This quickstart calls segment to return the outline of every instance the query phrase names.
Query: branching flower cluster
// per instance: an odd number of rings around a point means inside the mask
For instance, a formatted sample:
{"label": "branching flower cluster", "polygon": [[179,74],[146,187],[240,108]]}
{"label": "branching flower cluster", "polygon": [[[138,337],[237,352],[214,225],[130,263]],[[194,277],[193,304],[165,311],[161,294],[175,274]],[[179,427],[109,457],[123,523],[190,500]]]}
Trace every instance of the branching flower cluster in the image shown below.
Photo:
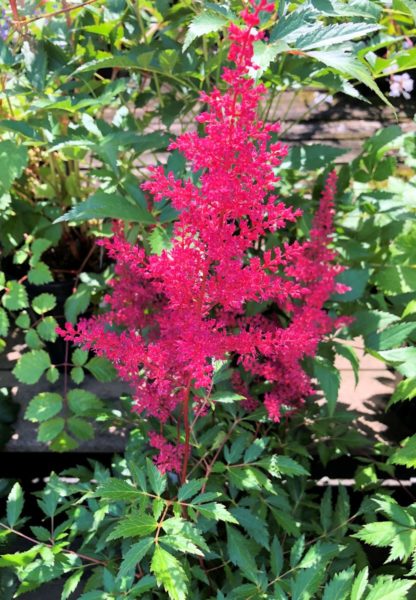
{"label": "branching flower cluster", "polygon": [[[208,109],[196,118],[204,128],[204,135],[187,131],[169,146],[186,156],[191,171],[200,177],[178,179],[160,166],[152,169],[150,180],[141,186],[157,201],[168,199],[179,213],[170,247],[159,255],[147,255],[142,247],[128,244],[119,227],[112,238],[102,242],[115,264],[115,277],[111,284],[112,291],[106,298],[108,312],[80,322],[76,328],[68,324],[63,336],[112,360],[122,378],[130,383],[134,392],[135,410],[166,423],[174,414],[181,424],[185,443],[176,448],[157,434],[152,435],[151,445],[160,451],[157,463],[162,470],[181,471],[184,480],[187,471],[191,414],[203,414],[209,406],[215,362],[227,360],[234,371],[232,382],[235,390],[247,398],[243,405],[247,411],[255,408],[259,400],[250,394],[250,383],[265,383],[267,391],[261,398],[271,419],[278,422],[284,412],[296,410],[313,390],[311,382],[301,365],[302,358],[315,355],[319,341],[337,325],[323,307],[331,294],[344,288],[334,281],[341,268],[335,264],[333,251],[328,248],[331,236],[336,178],[335,171],[329,175],[308,241],[287,242],[266,251],[264,240],[297,220],[301,213],[279,200],[275,192],[278,178],[275,172],[288,150],[283,144],[271,142],[280,126],[263,122],[258,116],[258,107],[267,90],[253,80],[253,44],[263,36],[258,29],[260,11],[273,11],[274,5],[261,1],[242,12],[243,27],[232,24],[229,29],[230,44],[229,59],[235,66],[223,70],[224,93],[217,89],[200,97]],[[204,390],[204,394],[193,394],[195,389]],[[246,310],[254,305],[260,310]]]}

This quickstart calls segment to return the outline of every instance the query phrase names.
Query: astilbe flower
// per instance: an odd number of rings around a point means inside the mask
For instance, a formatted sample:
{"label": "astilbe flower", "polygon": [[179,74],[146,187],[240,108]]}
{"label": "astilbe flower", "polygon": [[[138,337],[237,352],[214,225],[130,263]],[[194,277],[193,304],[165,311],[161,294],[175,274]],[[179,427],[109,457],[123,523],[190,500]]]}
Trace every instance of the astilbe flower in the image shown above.
{"label": "astilbe flower", "polygon": [[[289,412],[297,409],[313,390],[310,379],[299,364],[305,356],[313,356],[322,337],[332,331],[334,324],[323,307],[333,291],[342,291],[334,279],[342,269],[334,263],[334,252],[327,247],[331,236],[336,177],[334,171],[328,178],[308,241],[290,243],[265,251],[259,250],[261,240],[296,220],[302,212],[280,202],[274,192],[278,179],[274,172],[286,154],[288,148],[279,142],[272,144],[272,136],[280,127],[276,124],[263,123],[256,112],[266,90],[262,84],[256,84],[249,74],[253,72],[253,43],[263,37],[257,28],[260,10],[273,11],[273,5],[262,0],[240,14],[245,24],[242,28],[231,24],[229,60],[235,63],[234,68],[224,68],[223,74],[226,90],[200,94],[208,109],[196,118],[205,127],[205,133],[187,132],[169,145],[171,150],[179,150],[186,158],[192,172],[200,172],[199,182],[177,178],[160,167],[152,168],[149,180],[141,186],[158,201],[168,199],[179,214],[174,229],[171,247],[157,255],[147,255],[143,249],[129,244],[118,227],[113,237],[102,242],[115,264],[115,277],[111,284],[112,291],[106,298],[108,312],[80,322],[76,328],[67,325],[63,336],[110,359],[123,379],[129,382],[134,392],[134,410],[157,418],[163,425],[180,405],[185,433],[185,446],[176,452],[158,435],[152,435],[149,442],[161,452],[156,462],[161,469],[178,471],[182,460],[182,481],[186,477],[189,443],[190,394],[196,388],[212,389],[213,361],[229,359],[236,370],[232,380],[236,390],[246,396],[245,408],[252,411],[257,405],[245,381],[268,382],[264,404],[272,421],[279,421],[283,407]],[[248,303],[269,303],[271,310],[251,316],[245,311]],[[196,395],[193,407],[200,414],[205,409]]]}

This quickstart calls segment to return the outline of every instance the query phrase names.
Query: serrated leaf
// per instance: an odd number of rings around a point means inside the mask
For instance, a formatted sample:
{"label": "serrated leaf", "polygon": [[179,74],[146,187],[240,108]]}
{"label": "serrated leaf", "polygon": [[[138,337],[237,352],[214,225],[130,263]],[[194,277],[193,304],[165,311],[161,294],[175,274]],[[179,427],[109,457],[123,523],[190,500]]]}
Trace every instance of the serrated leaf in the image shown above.
{"label": "serrated leaf", "polygon": [[376,285],[384,292],[389,295],[395,295],[403,293],[407,293],[416,291],[416,268],[398,265],[396,266],[388,266],[378,271],[374,279]]}
{"label": "serrated leaf", "polygon": [[334,348],[337,353],[347,359],[351,365],[354,374],[355,384],[358,385],[359,376],[359,372],[360,362],[357,354],[354,348],[351,346],[346,345],[336,342],[334,344]]}
{"label": "serrated leaf", "polygon": [[9,494],[7,501],[7,519],[8,525],[13,529],[18,521],[22,511],[24,502],[23,491],[20,484],[17,481],[13,486],[13,487]]}
{"label": "serrated leaf", "polygon": [[142,497],[141,491],[137,489],[127,482],[120,479],[110,478],[104,484],[100,485],[96,493],[97,496],[110,501],[120,501],[131,502]]}
{"label": "serrated leaf", "polygon": [[157,521],[151,516],[144,514],[133,514],[122,519],[107,537],[108,541],[121,538],[140,537],[147,536],[157,529]]}
{"label": "serrated leaf", "polygon": [[252,550],[247,539],[236,529],[230,526],[227,526],[227,547],[229,559],[235,566],[239,567],[247,578],[252,581],[257,582],[258,574],[258,569],[253,554]]}
{"label": "serrated leaf", "polygon": [[67,600],[76,589],[83,575],[83,569],[79,569],[69,576],[64,585],[62,591],[61,600]]}
{"label": "serrated leaf", "polygon": [[149,481],[150,486],[153,492],[158,496],[162,495],[165,490],[167,486],[167,479],[166,474],[162,474],[157,468],[151,460],[147,459],[146,463],[147,473]]}
{"label": "serrated leaf", "polygon": [[307,55],[319,61],[335,71],[336,73],[340,73],[349,78],[356,80],[365,85],[377,94],[385,104],[392,106],[388,99],[384,96],[375,82],[368,67],[355,56],[341,49],[336,50],[314,51],[305,51]]}
{"label": "serrated leaf", "polygon": [[331,527],[333,510],[332,503],[332,487],[328,486],[325,491],[322,498],[320,506],[320,520],[322,527],[325,532],[329,531],[330,527]]}
{"label": "serrated leaf", "polygon": [[40,422],[45,421],[58,414],[63,409],[63,401],[62,396],[56,393],[48,392],[41,392],[34,397],[30,402],[25,413],[25,418],[33,422]]}
{"label": "serrated leaf", "polygon": [[83,369],[80,367],[75,367],[71,369],[70,374],[72,380],[78,385],[82,383],[85,377],[85,373]]}
{"label": "serrated leaf", "polygon": [[350,600],[361,600],[365,591],[367,587],[368,581],[369,571],[368,567],[364,567],[359,573],[355,579],[352,587]]}
{"label": "serrated leaf", "polygon": [[215,32],[222,28],[227,22],[227,18],[221,15],[221,14],[205,11],[192,20],[185,37],[183,45],[183,51],[184,53],[194,40],[203,35]]}
{"label": "serrated leaf", "polygon": [[231,391],[224,390],[226,391],[216,392],[211,394],[210,398],[213,402],[217,402],[226,404],[231,403],[238,401],[245,400],[246,397]]}
{"label": "serrated leaf", "polygon": [[206,480],[204,479],[199,479],[195,480],[192,480],[185,483],[179,488],[178,495],[178,501],[184,501],[196,495],[200,491]]}
{"label": "serrated leaf", "polygon": [[28,273],[28,280],[30,284],[37,285],[43,285],[52,281],[53,281],[53,276],[51,271],[49,267],[43,261],[38,261],[35,266],[30,269]]}
{"label": "serrated leaf", "polygon": [[79,446],[78,442],[65,431],[63,431],[57,435],[50,444],[49,447],[52,450],[58,452],[68,452],[75,449]]}
{"label": "serrated leaf", "polygon": [[121,578],[130,575],[135,569],[138,563],[143,559],[146,554],[154,544],[154,539],[149,537],[148,537],[141,540],[137,543],[132,546],[126,553],[123,558],[118,574],[118,578]]}
{"label": "serrated leaf", "polygon": [[290,553],[290,566],[293,568],[299,563],[304,551],[305,547],[305,537],[306,536],[302,535],[298,537],[292,546]]}
{"label": "serrated leaf", "polygon": [[416,331],[416,323],[398,323],[387,328],[380,332],[375,332],[367,336],[365,342],[366,342],[366,346],[375,350],[387,350],[399,346],[405,342],[409,336]]}
{"label": "serrated leaf", "polygon": [[80,415],[89,414],[92,410],[92,412],[100,410],[103,406],[102,401],[93,393],[83,389],[76,388],[69,391],[67,395],[68,403],[69,407],[75,414]]}
{"label": "serrated leaf", "polygon": [[269,470],[271,475],[279,478],[281,474],[289,476],[300,476],[309,475],[309,473],[303,466],[293,459],[287,456],[283,455],[274,455],[269,459],[263,460],[256,463]]}
{"label": "serrated leaf", "polygon": [[34,298],[32,302],[32,307],[36,313],[41,315],[53,309],[56,305],[56,299],[54,295],[49,293],[42,293]]}
{"label": "serrated leaf", "polygon": [[16,281],[7,281],[6,284],[6,291],[2,297],[2,303],[5,308],[9,310],[19,310],[25,308],[29,306],[29,302],[27,292],[25,286]]}
{"label": "serrated leaf", "polygon": [[72,359],[72,363],[76,366],[82,366],[87,362],[88,358],[88,351],[85,351],[79,348],[78,348],[73,351],[71,359]]}
{"label": "serrated leaf", "polygon": [[335,411],[340,384],[340,373],[330,362],[321,358],[314,361],[314,374],[318,381],[319,385],[323,392],[327,401],[328,411],[329,416],[333,416]]}
{"label": "serrated leaf", "polygon": [[77,438],[82,441],[90,440],[94,438],[94,430],[91,424],[87,421],[78,417],[70,417],[67,421],[67,425],[70,432],[73,435]]}
{"label": "serrated leaf", "polygon": [[51,366],[49,355],[43,350],[33,350],[24,354],[18,361],[12,372],[21,383],[30,384],[37,383],[45,371]]}
{"label": "serrated leaf", "polygon": [[318,565],[311,568],[300,570],[294,580],[292,581],[291,588],[292,593],[291,600],[311,600],[314,596],[321,583],[325,576],[325,567],[322,565]]}
{"label": "serrated leaf", "polygon": [[274,536],[271,548],[270,561],[272,573],[275,578],[279,576],[282,570],[284,561],[283,554],[283,550],[278,538]]}
{"label": "serrated leaf", "polygon": [[230,510],[230,513],[236,518],[238,522],[248,534],[250,538],[254,539],[257,543],[267,549],[269,549],[269,534],[267,526],[265,522],[248,509],[243,507],[237,507]]}
{"label": "serrated leaf", "polygon": [[92,290],[88,286],[84,284],[80,284],[76,292],[66,299],[64,306],[64,311],[66,320],[71,323],[75,323],[79,315],[86,311],[90,303]]}
{"label": "serrated leaf", "polygon": [[56,329],[58,326],[56,319],[52,316],[47,316],[42,319],[37,325],[36,330],[39,335],[43,340],[53,342],[56,340],[57,336]]}
{"label": "serrated leaf", "polygon": [[178,559],[168,552],[159,546],[157,546],[153,555],[150,568],[154,574],[159,585],[162,584],[171,599],[172,600],[186,600],[188,595],[188,589],[187,585],[188,579],[184,570]]}
{"label": "serrated leaf", "polygon": [[326,542],[322,542],[318,541],[317,543],[310,547],[303,558],[297,568],[309,568],[324,564],[328,562],[332,558],[338,555],[340,551],[343,547],[333,543]]}
{"label": "serrated leaf", "polygon": [[347,600],[351,586],[352,581],[354,576],[354,566],[349,569],[338,572],[334,576],[325,586],[323,595],[322,600],[334,600],[335,598],[338,600]]}
{"label": "serrated leaf", "polygon": [[42,422],[39,428],[37,436],[37,440],[41,442],[45,443],[49,442],[53,440],[63,431],[65,424],[65,420],[61,417],[57,417],[52,419]]}
{"label": "serrated leaf", "polygon": [[[98,191],[85,201],[78,204],[62,216],[55,220],[55,223],[67,221],[80,221],[95,220],[109,218],[149,224],[155,223],[155,219],[151,214],[138,204],[129,201],[126,197],[114,194]],[[104,139],[101,145],[104,146]],[[106,144],[109,145],[109,140]]]}
{"label": "serrated leaf", "polygon": [[215,502],[198,505],[198,511],[204,516],[209,519],[219,520],[232,523],[238,523],[238,522],[225,507],[222,503]]}
{"label": "serrated leaf", "polygon": [[372,586],[369,593],[364,600],[407,600],[408,597],[407,592],[414,584],[414,580],[395,580],[390,576],[380,576]]}
{"label": "serrated leaf", "polygon": [[412,400],[416,395],[416,377],[402,380],[397,386],[387,406],[387,409],[392,405],[399,402],[408,400]]}
{"label": "serrated leaf", "polygon": [[178,517],[173,517],[162,522],[162,527],[165,532],[171,536],[181,535],[183,537],[191,541],[203,550],[207,552],[210,551],[203,537],[195,525],[190,522]]}
{"label": "serrated leaf", "polygon": [[5,337],[8,335],[9,327],[9,320],[8,316],[6,312],[3,308],[0,308],[0,337]]}
{"label": "serrated leaf", "polygon": [[339,44],[343,42],[362,37],[379,30],[381,26],[377,24],[359,23],[339,23],[326,26],[322,26],[322,23],[318,23],[308,31],[303,33],[294,41],[294,45],[297,49],[304,50],[311,50],[317,48],[322,48],[329,47],[334,44]]}
{"label": "serrated leaf", "polygon": [[97,380],[104,383],[112,381],[116,378],[117,372],[113,365],[106,358],[102,357],[95,356],[87,362],[84,366]]}
{"label": "serrated leaf", "polygon": [[172,245],[171,240],[166,230],[161,227],[155,227],[149,236],[148,240],[151,248],[152,253],[159,255],[165,250],[170,249]]}
{"label": "serrated leaf", "polygon": [[390,463],[400,465],[406,466],[408,468],[416,468],[416,434],[404,441],[403,447],[395,451],[389,460]]}

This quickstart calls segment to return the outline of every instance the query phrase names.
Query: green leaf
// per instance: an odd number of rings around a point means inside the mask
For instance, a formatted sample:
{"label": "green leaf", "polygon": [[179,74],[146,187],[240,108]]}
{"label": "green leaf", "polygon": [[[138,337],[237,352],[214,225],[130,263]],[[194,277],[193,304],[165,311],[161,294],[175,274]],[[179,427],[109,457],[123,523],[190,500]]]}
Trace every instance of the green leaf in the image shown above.
{"label": "green leaf", "polygon": [[210,503],[198,505],[198,511],[204,516],[208,519],[213,519],[217,521],[219,520],[232,523],[238,523],[238,522],[225,507],[222,503],[215,502]]}
{"label": "green leaf", "polygon": [[317,48],[323,48],[361,37],[366,36],[370,33],[380,30],[381,26],[377,24],[357,23],[342,23],[330,25],[323,27],[322,23],[318,23],[308,31],[302,34],[295,40],[294,44],[297,49],[306,50],[311,50]]}
{"label": "green leaf", "polygon": [[399,346],[405,342],[409,336],[416,331],[416,323],[408,322],[410,323],[401,323],[393,325],[380,332],[375,332],[367,336],[365,340],[367,347],[377,350],[387,350]]}
{"label": "green leaf", "polygon": [[131,502],[136,500],[143,496],[140,491],[127,482],[120,479],[110,478],[104,484],[100,485],[96,493],[97,496],[109,501],[118,501]]}
{"label": "green leaf", "polygon": [[103,405],[102,401],[93,393],[83,389],[76,388],[69,391],[67,395],[68,403],[69,407],[76,415],[80,415],[89,414],[91,411],[94,412],[102,409]]}
{"label": "green leaf", "polygon": [[79,348],[76,348],[72,354],[72,363],[77,366],[83,366],[86,362],[88,359],[88,352],[83,350]]}
{"label": "green leaf", "polygon": [[310,547],[298,566],[298,568],[303,568],[305,569],[326,564],[331,559],[338,555],[343,548],[343,547],[337,544],[326,542],[322,542],[318,541],[317,543]]}
{"label": "green leaf", "polygon": [[67,600],[76,589],[83,575],[83,569],[78,569],[66,580],[62,591],[61,600]]}
{"label": "green leaf", "polygon": [[355,56],[341,49],[336,50],[314,51],[306,51],[307,55],[319,61],[335,71],[349,78],[356,80],[365,85],[377,94],[385,104],[392,106],[391,104],[380,90],[378,86],[373,79],[369,68]]}
{"label": "green leaf", "polygon": [[73,438],[65,431],[61,431],[51,442],[49,447],[52,451],[61,452],[68,452],[75,449],[79,446],[78,442]]}
{"label": "green leaf", "polygon": [[265,522],[248,509],[243,507],[231,508],[230,513],[236,518],[238,522],[248,534],[250,538],[254,539],[257,543],[267,549],[269,549],[269,533]]}
{"label": "green leaf", "polygon": [[203,537],[195,525],[190,522],[178,517],[173,517],[162,522],[162,528],[169,536],[174,537],[180,535],[180,536],[189,540],[206,552],[210,551]]}
{"label": "green leaf", "polygon": [[13,487],[9,494],[7,501],[7,519],[8,525],[13,529],[18,521],[22,511],[24,502],[23,491],[19,483],[17,481]]}
{"label": "green leaf", "polygon": [[216,392],[211,395],[210,398],[213,402],[217,402],[226,404],[231,403],[238,401],[245,400],[246,397],[238,394],[231,391],[226,390],[224,391]]}
{"label": "green leaf", "polygon": [[48,354],[43,350],[33,350],[21,356],[12,372],[20,382],[26,384],[32,384],[37,383],[46,369],[50,367],[50,359]]}
{"label": "green leaf", "polygon": [[159,585],[163,585],[171,600],[186,600],[188,596],[188,590],[187,585],[188,579],[184,570],[178,559],[168,552],[159,546],[157,546],[153,555],[150,568],[154,574]]}
{"label": "green leaf", "polygon": [[368,581],[369,571],[368,567],[364,567],[359,573],[355,579],[352,587],[350,600],[361,600],[366,589]]}
{"label": "green leaf", "polygon": [[21,176],[22,173],[28,162],[28,148],[24,145],[18,145],[14,142],[10,140],[0,141],[0,163],[2,166],[2,174],[0,182],[0,195],[1,195],[8,191],[14,180]]}
{"label": "green leaf", "polygon": [[322,498],[320,506],[320,521],[324,531],[326,532],[330,529],[332,521],[333,514],[332,497],[332,489],[329,485],[325,491]]}
{"label": "green leaf", "polygon": [[404,441],[403,447],[395,451],[389,460],[390,463],[400,465],[406,466],[408,468],[416,468],[416,434]]}
{"label": "green leaf", "polygon": [[270,561],[273,576],[278,577],[282,570],[284,562],[283,554],[283,550],[278,538],[274,536],[271,548]]}
{"label": "green leaf", "polygon": [[185,52],[195,39],[209,33],[215,32],[222,28],[227,22],[227,18],[220,14],[205,11],[193,19],[186,34],[183,45],[183,52]]}
{"label": "green leaf", "polygon": [[79,315],[86,311],[90,303],[92,293],[91,288],[84,284],[80,284],[76,292],[66,299],[64,306],[64,311],[66,320],[71,323],[76,323],[77,319]]}
{"label": "green leaf", "polygon": [[291,589],[292,593],[291,600],[311,600],[314,596],[321,583],[325,576],[325,565],[318,565],[308,569],[302,569],[293,581],[292,580]]}
{"label": "green leaf", "polygon": [[416,376],[411,378],[400,381],[395,390],[387,405],[387,409],[392,405],[402,401],[411,400],[416,396]]}
{"label": "green leaf", "polygon": [[395,295],[403,293],[416,292],[416,268],[405,266],[398,266],[393,266],[385,267],[379,271],[377,273],[374,279],[375,284],[384,292],[389,295]]}
{"label": "green leaf", "polygon": [[28,280],[30,284],[37,285],[42,285],[53,281],[53,276],[51,271],[49,267],[44,262],[40,261],[36,263],[36,265],[29,270],[28,275]]}
{"label": "green leaf", "polygon": [[196,495],[200,491],[206,480],[204,479],[195,479],[197,480],[192,480],[185,483],[179,488],[178,495],[178,501],[184,501]]}
{"label": "green leaf", "polygon": [[38,441],[45,443],[49,442],[53,440],[63,431],[65,424],[65,420],[61,417],[58,417],[42,422],[39,428],[37,438]]}
{"label": "green leaf", "polygon": [[350,569],[339,572],[325,585],[324,592],[322,600],[334,600],[335,598],[338,600],[347,600],[351,586],[352,581],[354,576],[354,567],[351,567]]}
{"label": "green leaf", "polygon": [[41,315],[53,309],[56,305],[56,300],[55,296],[49,293],[42,293],[34,298],[32,302],[32,307],[36,313]]}
{"label": "green leaf", "polygon": [[151,248],[152,253],[159,255],[163,252],[162,251],[170,249],[172,245],[171,240],[166,230],[161,227],[155,227],[149,236],[148,240]]}
{"label": "green leaf", "polygon": [[394,580],[390,575],[378,577],[375,584],[371,586],[371,590],[364,600],[407,600],[408,598],[407,592],[414,584],[414,580]]}
{"label": "green leaf", "polygon": [[168,549],[178,550],[182,553],[187,553],[202,557],[205,555],[192,541],[185,537],[179,534],[174,535],[166,535],[159,538],[159,542],[163,544],[163,546],[168,546]]}
{"label": "green leaf", "polygon": [[252,549],[247,539],[236,529],[230,526],[227,526],[227,547],[229,559],[235,566],[239,567],[247,578],[252,581],[257,582],[258,576],[258,569],[254,557]]}
{"label": "green leaf", "polygon": [[162,495],[165,490],[167,486],[167,479],[166,474],[162,474],[157,468],[151,460],[147,459],[146,463],[147,473],[151,489],[158,496]]}
{"label": "green leaf", "polygon": [[295,476],[302,476],[309,475],[309,473],[303,466],[293,459],[284,455],[274,455],[268,459],[261,460],[257,463],[269,471],[272,476],[276,477],[280,477],[282,474],[290,477]]}
{"label": "green leaf", "polygon": [[57,337],[56,328],[59,326],[55,318],[51,316],[47,316],[42,319],[37,326],[36,329],[37,332],[42,339],[47,341],[54,342]]}
{"label": "green leaf", "polygon": [[29,305],[28,297],[26,289],[23,284],[18,283],[17,281],[7,281],[6,284],[6,291],[2,297],[2,303],[5,308],[9,310],[19,310],[28,307]]}
{"label": "green leaf", "polygon": [[5,337],[8,335],[9,327],[9,320],[8,316],[6,312],[3,308],[0,308],[0,337]]}
{"label": "green leaf", "polygon": [[155,224],[155,219],[151,214],[138,204],[130,202],[128,199],[122,196],[98,191],[87,199],[87,200],[76,205],[70,210],[59,218],[55,220],[55,223],[69,221],[83,221],[109,218],[137,222],[145,224]]}
{"label": "green leaf", "polygon": [[81,384],[84,380],[85,376],[84,370],[80,367],[75,367],[71,369],[70,374],[72,380],[77,384]]}
{"label": "green leaf", "polygon": [[411,346],[401,348],[377,352],[375,351],[368,352],[390,364],[394,365],[397,371],[406,377],[413,378],[411,377],[416,377],[416,348]]}
{"label": "green leaf", "polygon": [[328,360],[321,358],[316,358],[314,362],[314,374],[318,381],[320,387],[324,393],[327,403],[329,416],[333,416],[336,408],[340,383],[340,375],[339,370],[334,367]]}
{"label": "green leaf", "polygon": [[105,358],[96,356],[91,359],[85,364],[85,368],[99,381],[104,383],[112,381],[116,378],[117,372],[113,365]]}
{"label": "green leaf", "polygon": [[359,359],[355,350],[353,347],[339,343],[340,342],[334,342],[334,348],[337,353],[342,356],[349,361],[353,370],[354,374],[355,384],[358,385],[359,375],[359,368],[360,364]]}
{"label": "green leaf", "polygon": [[292,546],[290,553],[290,565],[293,569],[299,563],[302,556],[304,552],[305,546],[305,537],[306,536],[302,535],[297,538],[295,542]]}
{"label": "green leaf", "polygon": [[67,420],[67,424],[70,432],[71,433],[80,440],[83,441],[90,440],[94,438],[94,430],[91,424],[87,421],[78,417],[71,417]]}
{"label": "green leaf", "polygon": [[157,529],[157,521],[151,516],[144,514],[133,514],[122,519],[107,537],[108,541],[121,538],[140,537],[147,536]]}
{"label": "green leaf", "polygon": [[138,542],[139,543],[133,544],[130,548],[125,554],[118,573],[118,578],[120,578],[131,575],[132,572],[134,572],[137,565],[142,560],[149,550],[154,544],[154,539],[150,537],[146,537]]}
{"label": "green leaf", "polygon": [[33,422],[40,422],[45,421],[58,414],[63,409],[63,400],[60,394],[49,392],[41,392],[34,397],[30,402],[25,413],[25,418]]}

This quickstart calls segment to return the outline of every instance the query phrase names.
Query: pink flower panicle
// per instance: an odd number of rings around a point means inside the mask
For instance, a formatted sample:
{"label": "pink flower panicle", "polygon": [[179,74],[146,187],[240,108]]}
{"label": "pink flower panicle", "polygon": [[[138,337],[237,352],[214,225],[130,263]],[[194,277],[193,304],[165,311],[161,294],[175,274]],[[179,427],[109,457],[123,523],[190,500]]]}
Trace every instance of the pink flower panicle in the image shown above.
{"label": "pink flower panicle", "polygon": [[[330,248],[336,186],[336,172],[329,175],[308,241],[288,243],[262,252],[262,240],[297,220],[301,213],[279,200],[275,192],[279,177],[274,173],[287,152],[286,145],[271,140],[279,125],[262,122],[256,111],[266,89],[251,78],[253,43],[263,36],[256,28],[261,10],[272,12],[275,5],[262,1],[242,11],[243,28],[231,23],[229,60],[235,63],[234,68],[225,68],[223,74],[226,90],[200,94],[207,108],[196,120],[204,125],[205,133],[186,132],[171,143],[170,148],[179,150],[187,160],[191,171],[202,173],[197,184],[189,178],[181,179],[159,167],[152,168],[149,180],[141,186],[157,201],[168,199],[180,214],[174,226],[171,248],[159,254],[147,255],[142,248],[128,244],[120,230],[102,243],[115,263],[115,279],[110,283],[111,293],[106,296],[107,312],[80,322],[76,329],[68,324],[63,336],[111,360],[122,378],[130,383],[134,392],[134,410],[165,422],[185,399],[189,387],[211,389],[214,361],[228,359],[236,366],[232,382],[236,390],[246,396],[245,408],[252,411],[259,403],[250,394],[247,381],[266,382],[269,390],[264,396],[264,404],[272,421],[279,421],[283,406],[286,411],[295,411],[312,391],[311,381],[301,367],[302,358],[315,355],[319,341],[333,329],[333,322],[323,307],[332,293],[341,290],[334,279],[342,269],[334,263],[335,254]],[[151,434],[150,443],[161,452],[155,460],[161,470],[179,470],[179,453],[159,435]],[[246,310],[248,303],[267,303],[271,310],[251,316]]]}

